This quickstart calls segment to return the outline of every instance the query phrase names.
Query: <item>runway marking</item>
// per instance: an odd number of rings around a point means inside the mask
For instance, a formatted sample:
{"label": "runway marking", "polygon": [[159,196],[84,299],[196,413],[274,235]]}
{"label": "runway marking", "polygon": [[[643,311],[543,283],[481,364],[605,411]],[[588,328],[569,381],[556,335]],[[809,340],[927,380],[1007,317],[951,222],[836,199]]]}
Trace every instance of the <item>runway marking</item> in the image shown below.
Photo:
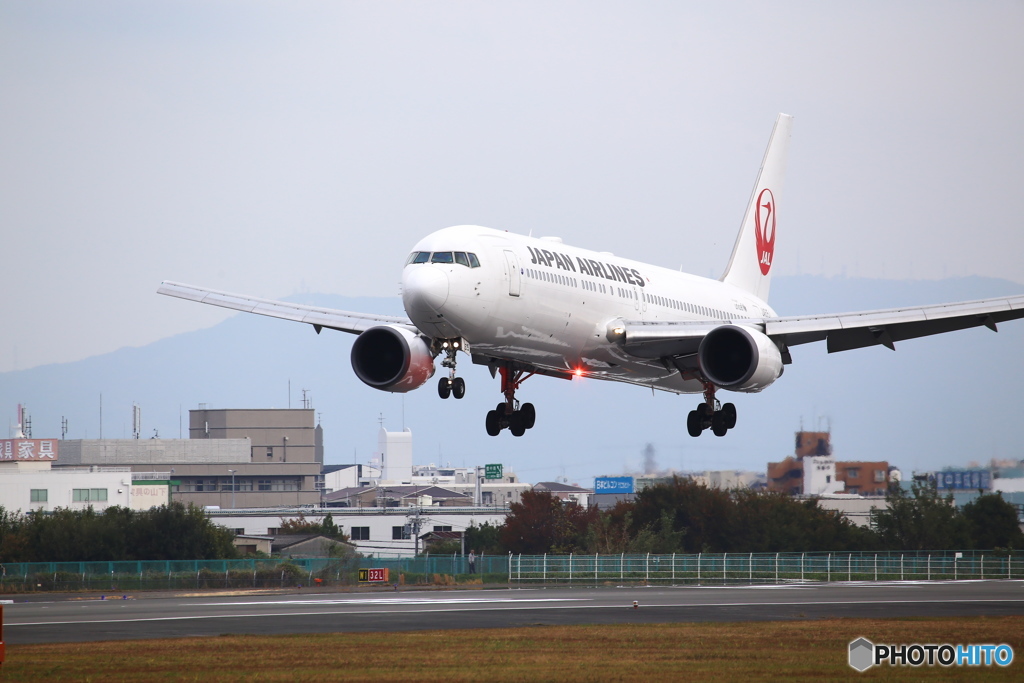
{"label": "runway marking", "polygon": [[[6,623],[5,627],[132,623],[167,621],[186,621],[218,619],[273,617],[327,616],[338,615],[371,616],[383,614],[432,614],[450,612],[515,611],[520,608],[498,607],[457,607],[434,609],[384,610],[344,610],[301,612],[281,612],[246,614],[196,615],[153,617],[118,619]],[[892,605],[915,604],[937,604],[1024,603],[1024,599],[950,599],[946,600],[858,600],[836,601],[772,602],[752,602],[688,604],[654,604],[646,605],[641,609],[668,608],[779,607]],[[600,609],[630,611],[632,605],[590,605],[567,604],[558,606],[532,605],[523,610]]]}
{"label": "runway marking", "polygon": [[361,599],[353,598],[342,599],[310,600],[239,601],[212,603],[207,602],[199,603],[187,603],[182,606],[228,606],[251,605],[321,605],[342,604],[387,605],[461,604],[553,602],[591,601],[595,598],[442,598],[410,598]]}

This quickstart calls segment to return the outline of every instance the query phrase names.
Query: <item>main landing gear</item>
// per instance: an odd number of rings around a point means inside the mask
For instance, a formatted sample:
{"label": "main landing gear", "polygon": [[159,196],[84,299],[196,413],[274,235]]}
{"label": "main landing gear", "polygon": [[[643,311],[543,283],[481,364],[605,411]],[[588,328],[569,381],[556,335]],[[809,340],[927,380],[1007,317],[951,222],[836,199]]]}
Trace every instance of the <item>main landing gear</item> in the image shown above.
{"label": "main landing gear", "polygon": [[497,405],[495,409],[488,412],[486,416],[485,424],[488,435],[497,436],[506,426],[514,436],[519,437],[534,426],[536,417],[534,406],[530,402],[520,405],[514,394],[521,383],[534,373],[530,372],[512,370],[508,365],[502,365],[499,369],[501,380],[501,390],[505,397],[505,401]]}
{"label": "main landing gear", "polygon": [[466,387],[464,379],[456,376],[456,355],[461,345],[459,340],[442,340],[441,347],[446,356],[442,363],[443,367],[449,368],[449,376],[440,378],[438,385],[438,393],[441,399],[447,399],[450,395],[457,399],[462,399],[465,395]]}
{"label": "main landing gear", "polygon": [[697,437],[706,429],[710,427],[713,433],[720,438],[736,425],[737,413],[734,404],[728,403],[721,405],[715,397],[716,386],[708,382],[704,382],[704,393],[705,401],[697,406],[695,410],[690,411],[687,420],[687,429],[690,436]]}

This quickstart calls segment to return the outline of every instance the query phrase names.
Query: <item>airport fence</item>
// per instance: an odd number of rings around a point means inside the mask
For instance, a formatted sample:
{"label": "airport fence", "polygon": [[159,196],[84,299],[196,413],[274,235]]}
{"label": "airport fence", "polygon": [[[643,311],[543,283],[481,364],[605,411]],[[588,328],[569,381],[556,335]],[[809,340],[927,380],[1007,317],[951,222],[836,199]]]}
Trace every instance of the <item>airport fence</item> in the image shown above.
{"label": "airport fence", "polygon": [[9,563],[0,565],[0,592],[13,593],[40,591],[103,591],[271,588],[323,585],[348,585],[357,583],[358,560],[354,558],[326,559],[276,559],[261,559],[168,561],[69,562]]}
{"label": "airport fence", "polygon": [[919,552],[752,553],[642,554],[509,556],[509,583],[513,585],[548,584],[610,585],[629,584],[698,584],[702,585],[761,584],[832,581],[886,581],[1024,579],[1024,552],[965,551]]}
{"label": "airport fence", "polygon": [[476,560],[475,573],[471,573],[468,558],[457,554],[434,555],[426,554],[418,557],[398,558],[367,558],[354,555],[337,558],[253,558],[230,560],[80,562],[0,563],[0,593],[72,591],[186,590],[347,586],[358,585],[358,569],[388,567],[390,571],[389,583],[408,583],[449,584],[471,580],[504,583],[508,581],[508,556],[480,556]]}
{"label": "airport fence", "polygon": [[225,560],[32,563],[0,563],[0,592],[75,591],[180,590],[357,586],[359,568],[389,568],[389,584],[448,584],[474,582],[522,587],[532,585],[681,585],[778,584],[799,582],[1024,579],[1024,552],[963,551],[923,552],[778,553],[546,555],[478,555],[472,572],[467,556],[426,554],[415,557],[358,557],[297,559],[277,558]]}

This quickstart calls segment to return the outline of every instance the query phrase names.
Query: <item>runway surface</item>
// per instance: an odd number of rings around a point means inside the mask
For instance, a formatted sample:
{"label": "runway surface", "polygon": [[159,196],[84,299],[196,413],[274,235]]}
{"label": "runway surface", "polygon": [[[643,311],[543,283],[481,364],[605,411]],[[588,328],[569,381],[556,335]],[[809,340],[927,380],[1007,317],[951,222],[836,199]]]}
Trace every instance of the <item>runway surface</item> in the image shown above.
{"label": "runway surface", "polygon": [[842,617],[889,618],[1024,615],[1024,581],[841,583],[773,586],[552,588],[473,590],[410,590],[371,593],[211,594],[109,596],[105,601],[94,595],[71,597],[47,596],[14,597],[15,602],[4,606],[4,641],[8,644],[209,636],[224,634],[278,634],[516,627],[540,625],[647,623],[811,619]]}

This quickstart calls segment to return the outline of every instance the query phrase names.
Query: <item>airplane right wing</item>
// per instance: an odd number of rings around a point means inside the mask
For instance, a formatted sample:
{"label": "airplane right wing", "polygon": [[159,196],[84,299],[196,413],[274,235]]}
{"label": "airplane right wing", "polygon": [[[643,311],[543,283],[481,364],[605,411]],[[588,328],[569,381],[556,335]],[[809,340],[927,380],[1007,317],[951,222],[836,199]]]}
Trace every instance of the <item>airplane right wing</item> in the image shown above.
{"label": "airplane right wing", "polygon": [[301,305],[287,302],[269,300],[196,287],[179,283],[164,281],[156,291],[160,294],[241,311],[309,324],[313,326],[317,333],[323,328],[358,334],[377,325],[400,325],[417,334],[418,330],[408,318],[402,317],[367,314]]}
{"label": "airplane right wing", "polygon": [[895,342],[984,325],[996,332],[997,323],[1024,318],[1024,295],[973,301],[849,313],[752,319],[649,322],[621,320],[612,321],[607,335],[630,354],[641,358],[670,358],[695,354],[704,336],[722,325],[733,324],[752,328],[764,333],[778,345],[788,363],[788,347],[819,341],[826,341],[829,354],[879,344],[894,350]]}
{"label": "airplane right wing", "polygon": [[838,314],[773,318],[764,320],[765,333],[775,341],[790,346],[825,340],[830,353],[877,345],[895,349],[895,342],[979,326],[985,326],[997,332],[996,323],[1024,318],[1024,295],[935,305]]}

